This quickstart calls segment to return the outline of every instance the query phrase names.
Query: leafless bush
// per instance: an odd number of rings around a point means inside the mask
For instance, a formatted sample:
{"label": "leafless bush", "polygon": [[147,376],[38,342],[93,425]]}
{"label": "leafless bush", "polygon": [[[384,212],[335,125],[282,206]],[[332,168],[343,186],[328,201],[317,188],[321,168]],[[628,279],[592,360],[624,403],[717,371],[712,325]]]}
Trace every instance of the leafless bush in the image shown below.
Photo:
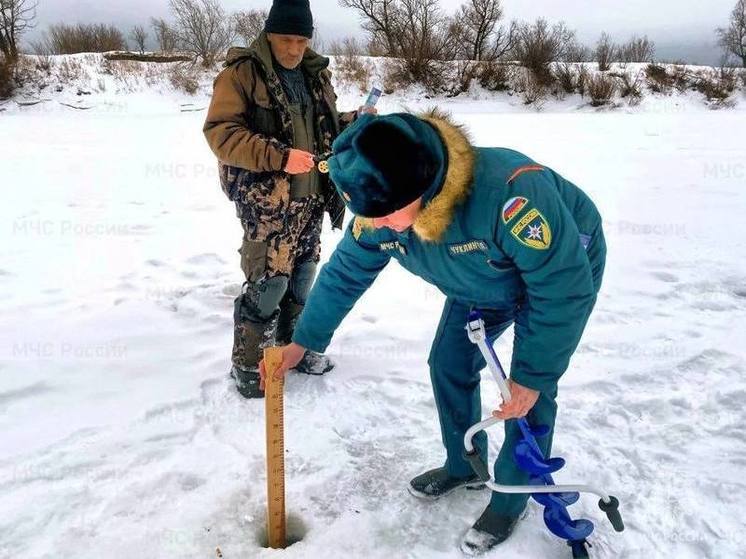
{"label": "leafless bush", "polygon": [[520,94],[523,100],[526,105],[534,105],[538,108],[542,106],[549,93],[549,90],[545,82],[537,78],[536,74],[529,69],[524,68],[517,74],[514,85],[516,92]]}
{"label": "leafless bush", "polygon": [[587,94],[590,77],[590,73],[585,65],[581,65],[579,68],[577,78],[576,85],[578,93],[583,97]]}
{"label": "leafless bush", "polygon": [[129,37],[133,42],[138,51],[142,54],[145,52],[145,44],[148,36],[147,32],[142,25],[137,25],[132,28]]}
{"label": "leafless bush", "polygon": [[741,61],[744,68],[746,68],[746,0],[738,0],[732,11],[728,27],[717,29],[719,43],[725,53],[738,57]]}
{"label": "leafless bush", "polygon": [[591,105],[595,107],[602,106],[609,103],[613,96],[616,90],[616,84],[613,77],[602,74],[596,74],[591,76],[587,85],[588,93],[591,100]]}
{"label": "leafless bush", "polygon": [[670,73],[673,85],[679,92],[683,92],[692,87],[693,85],[693,76],[688,70],[685,64],[675,64],[670,71]]}
{"label": "leafless bush", "polygon": [[599,71],[604,72],[609,70],[613,61],[615,60],[617,49],[610,37],[605,31],[601,36],[596,46],[595,53],[595,59],[598,64]]}
{"label": "leafless bush", "polygon": [[355,85],[362,91],[366,91],[374,70],[373,64],[361,56],[363,49],[359,42],[354,38],[345,38],[344,40],[336,42],[331,45],[332,54],[336,57],[335,72],[336,77],[343,82]]}
{"label": "leafless bush", "polygon": [[38,71],[48,74],[50,73],[53,65],[52,55],[48,51],[48,50],[42,41],[34,42],[32,40],[31,45],[32,49],[35,54],[35,65]]}
{"label": "leafless bush", "polygon": [[533,24],[523,24],[518,27],[515,44],[513,52],[516,59],[533,73],[535,78],[542,86],[546,87],[552,83],[553,79],[550,68],[550,64],[555,61],[564,59],[571,47],[575,45],[575,33],[567,28],[564,23],[557,23],[550,27],[546,19],[539,19]]}
{"label": "leafless bush", "polygon": [[700,72],[696,77],[693,84],[693,88],[702,94],[708,102],[715,106],[723,105],[736,90],[738,86],[738,74],[734,68],[722,67],[718,70]]}
{"label": "leafless bush", "polygon": [[664,66],[653,63],[649,63],[645,70],[648,87],[654,92],[668,94],[674,85],[674,79],[669,74]]}
{"label": "leafless bush", "polygon": [[637,37],[633,37],[626,43],[620,46],[618,50],[618,58],[621,63],[651,63],[655,53],[655,44],[645,36],[641,38]]}
{"label": "leafless bush", "polygon": [[628,100],[631,105],[635,105],[641,100],[643,95],[642,93],[641,78],[639,73],[632,74],[628,72],[623,72],[619,73],[608,74],[617,79],[620,97]]}
{"label": "leafless bush", "polygon": [[246,46],[250,46],[253,42],[263,30],[268,14],[267,10],[261,10],[254,9],[246,11],[240,11],[233,14],[233,22],[235,27],[236,33],[242,40]]}
{"label": "leafless bush", "polygon": [[514,69],[511,65],[497,61],[488,61],[480,64],[478,71],[478,81],[481,86],[490,91],[507,91],[511,89],[511,84]]}
{"label": "leafless bush", "polygon": [[199,86],[198,77],[193,68],[180,64],[174,64],[170,69],[168,74],[170,82],[175,89],[194,95],[198,90]]}
{"label": "leafless bush", "polygon": [[574,64],[565,62],[557,65],[554,70],[554,74],[558,85],[561,91],[568,94],[571,94],[575,92],[577,88],[577,75]]}
{"label": "leafless bush", "polygon": [[469,90],[471,84],[478,75],[480,62],[468,60],[455,60],[449,63],[450,71],[447,76],[447,82],[444,88],[448,96],[455,96],[460,94]]}
{"label": "leafless bush", "polygon": [[333,40],[327,43],[324,49],[325,54],[333,56],[361,56],[366,54],[364,45],[355,37],[346,37],[345,39]]}
{"label": "leafless bush", "polygon": [[178,40],[176,32],[170,24],[161,18],[151,18],[151,24],[160,52],[165,53],[170,53],[176,50],[178,45]]}
{"label": "leafless bush", "polygon": [[12,96],[16,86],[14,72],[14,64],[4,55],[0,55],[0,99],[6,99]]}
{"label": "leafless bush", "polygon": [[178,45],[202,61],[203,66],[208,67],[214,63],[220,54],[229,47],[235,36],[234,21],[228,17],[218,0],[169,0],[170,7],[175,19],[174,27]]}
{"label": "leafless bush", "polygon": [[39,3],[34,0],[0,0],[0,53],[8,62],[6,63],[12,66],[16,61],[18,57],[18,43],[22,35],[28,30],[34,27],[34,22],[36,18],[36,8]]}
{"label": "leafless bush", "polygon": [[60,24],[50,25],[42,40],[41,48],[52,54],[73,54],[85,52],[102,52],[126,49],[126,42],[123,34],[114,25],[98,24],[78,24],[74,25]]}
{"label": "leafless bush", "polygon": [[62,83],[66,83],[77,82],[87,77],[87,73],[78,60],[66,58],[62,60],[58,67],[57,75]]}

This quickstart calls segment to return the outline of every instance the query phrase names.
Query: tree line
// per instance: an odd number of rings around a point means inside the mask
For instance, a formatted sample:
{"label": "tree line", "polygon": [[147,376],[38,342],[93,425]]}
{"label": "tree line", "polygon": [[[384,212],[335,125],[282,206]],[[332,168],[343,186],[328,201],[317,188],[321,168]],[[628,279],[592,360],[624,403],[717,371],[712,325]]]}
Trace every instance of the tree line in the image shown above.
{"label": "tree line", "polygon": [[[602,33],[595,45],[587,46],[578,42],[575,31],[562,22],[552,22],[542,19],[531,22],[506,21],[501,0],[466,0],[452,17],[444,13],[438,0],[339,0],[340,6],[356,11],[365,35],[365,41],[349,40],[331,43],[321,48],[331,55],[354,48],[360,54],[389,57],[398,61],[396,71],[402,80],[434,86],[442,77],[445,62],[456,61],[467,82],[472,62],[516,61],[530,70],[538,80],[549,79],[550,65],[555,62],[596,62],[600,71],[608,71],[615,62],[652,62],[655,55],[655,44],[647,37],[632,37],[622,43],[615,43],[607,33]],[[148,26],[136,25],[126,33],[114,25],[100,24],[55,24],[48,27],[39,40],[29,43],[34,53],[47,55],[127,50],[130,45],[143,54],[149,42],[154,42],[161,53],[187,53],[207,67],[211,66],[227,48],[238,41],[248,44],[261,32],[267,13],[260,10],[249,10],[227,13],[219,0],[169,0],[170,18],[151,18]],[[38,0],[0,0],[0,88],[11,81],[13,64],[18,60],[21,39],[35,24]],[[727,25],[716,30],[716,38],[726,57],[746,67],[746,0],[738,0],[730,15]]]}

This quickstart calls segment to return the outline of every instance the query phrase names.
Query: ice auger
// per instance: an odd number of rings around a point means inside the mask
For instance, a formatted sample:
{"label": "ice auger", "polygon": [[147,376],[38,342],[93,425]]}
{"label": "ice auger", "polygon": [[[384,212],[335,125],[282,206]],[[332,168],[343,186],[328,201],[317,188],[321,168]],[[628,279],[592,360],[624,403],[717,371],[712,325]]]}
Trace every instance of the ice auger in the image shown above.
{"label": "ice auger", "polygon": [[[617,498],[589,485],[556,485],[551,475],[565,466],[565,459],[558,457],[550,458],[544,456],[535,439],[549,433],[549,427],[544,425],[531,426],[525,417],[516,420],[522,435],[514,451],[514,459],[518,467],[529,474],[529,485],[499,485],[492,479],[488,466],[475,448],[472,441],[475,434],[501,421],[493,416],[472,426],[464,436],[465,454],[475,472],[490,490],[505,493],[527,493],[544,507],[544,521],[549,530],[558,537],[566,540],[571,549],[574,558],[588,558],[587,539],[594,529],[593,523],[586,519],[572,519],[566,508],[578,500],[581,492],[592,493],[600,497],[598,506],[605,513],[616,531],[623,532],[624,526],[618,507],[619,503]],[[478,346],[497,383],[505,403],[511,399],[506,375],[487,336],[483,319],[478,311],[471,311],[466,328],[470,341]]]}

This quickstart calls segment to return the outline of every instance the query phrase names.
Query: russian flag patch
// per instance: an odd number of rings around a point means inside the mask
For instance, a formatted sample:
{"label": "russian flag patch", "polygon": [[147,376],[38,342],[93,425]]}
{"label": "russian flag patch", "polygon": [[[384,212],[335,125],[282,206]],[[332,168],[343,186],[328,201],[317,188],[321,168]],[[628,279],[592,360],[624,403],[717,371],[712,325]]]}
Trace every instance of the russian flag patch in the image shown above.
{"label": "russian flag patch", "polygon": [[524,197],[513,197],[506,202],[503,207],[502,212],[502,220],[506,224],[518,214],[528,202],[528,199]]}

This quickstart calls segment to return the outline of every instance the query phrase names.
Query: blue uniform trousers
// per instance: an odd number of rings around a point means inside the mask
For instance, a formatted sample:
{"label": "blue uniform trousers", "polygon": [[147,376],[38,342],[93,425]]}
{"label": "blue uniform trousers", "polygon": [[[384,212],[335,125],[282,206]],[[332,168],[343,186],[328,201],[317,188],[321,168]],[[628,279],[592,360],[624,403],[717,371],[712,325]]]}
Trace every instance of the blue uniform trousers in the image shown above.
{"label": "blue uniform trousers", "polygon": [[[442,438],[447,454],[445,465],[450,475],[464,478],[473,472],[469,464],[465,459],[463,439],[467,429],[482,419],[480,392],[480,372],[486,364],[477,346],[469,341],[465,328],[470,310],[470,306],[449,298],[445,304],[428,362],[441,428]],[[513,459],[513,450],[521,434],[516,420],[507,420],[505,424],[505,438],[494,466],[494,477],[497,483],[515,485],[528,483],[528,475],[519,469]],[[529,425],[547,425],[551,429],[547,435],[536,439],[545,456],[550,454],[557,407],[556,403],[557,389],[555,385],[551,392],[542,392],[527,417]],[[479,309],[485,321],[488,337],[493,340],[500,336],[513,322],[523,320],[520,307],[512,311],[502,311]],[[526,505],[528,495],[506,494],[493,492],[490,507],[497,513],[510,516],[518,516]],[[473,440],[483,459],[487,459],[487,435],[483,430]],[[501,395],[497,391],[488,395],[490,410],[496,409],[501,401]]]}

